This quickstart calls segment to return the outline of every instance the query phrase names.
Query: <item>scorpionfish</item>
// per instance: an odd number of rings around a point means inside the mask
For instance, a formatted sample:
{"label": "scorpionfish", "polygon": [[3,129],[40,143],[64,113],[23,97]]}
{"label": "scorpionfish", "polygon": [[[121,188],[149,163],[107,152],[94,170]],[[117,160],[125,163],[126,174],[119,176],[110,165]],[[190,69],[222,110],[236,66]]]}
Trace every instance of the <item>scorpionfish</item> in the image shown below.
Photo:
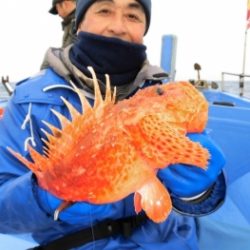
{"label": "scorpionfish", "polygon": [[2,118],[4,113],[4,109],[0,107],[0,120]]}
{"label": "scorpionfish", "polygon": [[106,75],[106,95],[102,96],[94,71],[92,69],[95,97],[95,101],[93,107],[89,105],[88,101],[78,88],[74,86],[75,91],[79,96],[83,111],[77,111],[66,99],[62,98],[72,117],[68,119],[56,111],[51,110],[58,118],[61,124],[61,129],[45,122],[51,132],[45,132],[46,136],[43,155],[39,153],[29,145],[29,151],[33,162],[29,161],[13,150],[9,149],[13,154],[35,174],[41,187],[65,201],[72,202],[83,201],[95,204],[102,204],[116,202],[134,193],[134,205],[136,213],[144,210],[149,219],[157,223],[163,222],[168,216],[172,209],[171,198],[166,188],[157,177],[157,171],[166,167],[171,164],[181,163],[196,166],[206,170],[210,155],[207,149],[203,148],[199,143],[191,141],[186,135],[187,132],[202,132],[206,126],[208,113],[208,105],[203,95],[188,82],[173,82],[165,84],[159,84],[139,90],[134,96],[116,103],[115,99],[115,90],[111,90],[109,79]]}

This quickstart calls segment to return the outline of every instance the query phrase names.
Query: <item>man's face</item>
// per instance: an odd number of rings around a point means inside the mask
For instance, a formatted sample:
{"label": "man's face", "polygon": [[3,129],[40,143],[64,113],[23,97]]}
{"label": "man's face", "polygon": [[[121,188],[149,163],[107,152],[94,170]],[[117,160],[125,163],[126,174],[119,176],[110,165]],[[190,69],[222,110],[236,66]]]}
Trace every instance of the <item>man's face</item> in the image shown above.
{"label": "man's face", "polygon": [[58,3],[56,3],[56,8],[59,16],[64,19],[65,18],[75,9],[76,5],[75,1],[68,0],[64,0]]}
{"label": "man's face", "polygon": [[102,35],[108,37],[115,37],[130,42],[139,43],[139,44],[143,43],[143,37],[145,32],[146,26],[146,17],[143,8],[137,1],[133,0],[98,0],[90,6],[78,28],[78,32],[81,31],[93,33],[98,35]]}

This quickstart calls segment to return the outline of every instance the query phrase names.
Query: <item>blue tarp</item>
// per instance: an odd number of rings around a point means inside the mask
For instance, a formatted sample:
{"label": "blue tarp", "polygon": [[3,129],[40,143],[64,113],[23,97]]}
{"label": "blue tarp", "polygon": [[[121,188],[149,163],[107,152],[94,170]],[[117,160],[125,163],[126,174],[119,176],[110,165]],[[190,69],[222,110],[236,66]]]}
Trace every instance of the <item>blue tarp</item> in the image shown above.
{"label": "blue tarp", "polygon": [[[216,97],[211,91],[204,94],[210,102],[208,129],[212,138],[218,143],[225,153],[227,162],[225,168],[228,186],[227,195],[225,202],[219,210],[211,215],[199,218],[198,223],[200,228],[199,232],[200,244],[200,250],[242,250],[250,249],[250,160],[250,101],[246,99],[241,99],[219,92]],[[219,101],[223,103],[234,103],[232,107],[221,105],[214,105],[213,101]]]}
{"label": "blue tarp", "polygon": [[230,185],[229,188],[227,198],[223,206],[215,213],[205,217],[199,219],[200,231],[200,250],[245,250],[250,249],[250,224],[249,220],[250,216],[250,205],[250,194],[249,189],[250,177],[250,173],[248,173]]}
{"label": "blue tarp", "polygon": [[32,240],[29,235],[17,235],[19,236],[13,235],[6,235],[0,234],[0,249],[3,250],[23,250],[27,249],[36,245]]}

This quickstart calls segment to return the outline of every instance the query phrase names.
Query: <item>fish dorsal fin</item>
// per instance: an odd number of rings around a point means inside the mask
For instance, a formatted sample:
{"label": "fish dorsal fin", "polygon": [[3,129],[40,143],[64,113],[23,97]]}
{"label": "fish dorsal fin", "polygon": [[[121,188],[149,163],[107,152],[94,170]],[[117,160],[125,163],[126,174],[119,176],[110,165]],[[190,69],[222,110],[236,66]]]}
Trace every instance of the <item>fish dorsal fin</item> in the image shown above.
{"label": "fish dorsal fin", "polygon": [[116,101],[116,97],[117,89],[115,86],[114,89],[112,99],[112,100],[113,105]]}
{"label": "fish dorsal fin", "polygon": [[62,128],[63,128],[71,123],[70,122],[64,115],[63,115],[57,111],[53,109],[51,109],[51,112],[57,117],[60,122]]}
{"label": "fish dorsal fin", "polygon": [[106,74],[105,73],[106,83],[106,89],[105,98],[103,99],[100,89],[99,84],[97,77],[93,68],[89,66],[88,69],[90,72],[92,76],[94,88],[94,92],[95,98],[94,105],[93,109],[97,109],[98,107],[102,107],[107,104],[113,103],[114,105],[115,101],[116,93],[116,88],[114,88],[114,91],[112,95],[110,79],[108,75]]}
{"label": "fish dorsal fin", "polygon": [[104,102],[103,97],[102,97],[98,81],[95,73],[93,68],[91,67],[87,67],[90,72],[92,76],[94,87],[94,96],[95,94],[94,108],[92,109],[95,109],[101,105],[102,106]]}
{"label": "fish dorsal fin", "polygon": [[105,74],[106,83],[106,87],[105,100],[104,99],[105,103],[110,103],[110,102],[114,104],[115,103],[116,95],[116,87],[114,87],[114,91],[112,96],[111,87],[110,79],[109,75]]}
{"label": "fish dorsal fin", "polygon": [[[54,136],[56,137],[60,137],[62,132],[60,129],[47,122],[43,120],[42,119],[42,123],[46,125],[51,131]],[[40,130],[48,137],[47,135],[48,135],[47,131],[46,131],[43,129]]]}
{"label": "fish dorsal fin", "polygon": [[46,141],[48,143],[55,143],[57,137],[55,135],[51,134],[45,130],[43,129],[40,130],[45,134],[46,138],[47,136],[48,141],[44,140],[44,143]]}
{"label": "fish dorsal fin", "polygon": [[82,108],[82,112],[87,113],[85,112],[92,111],[92,108],[89,102],[85,96],[77,86],[71,81],[70,83],[74,89],[74,90],[78,96],[80,100]]}
{"label": "fish dorsal fin", "polygon": [[112,100],[111,87],[109,75],[105,74],[106,84],[106,88],[105,97],[104,101],[107,102],[111,102]]}
{"label": "fish dorsal fin", "polygon": [[71,103],[67,101],[64,97],[61,97],[62,100],[67,107],[69,111],[72,121],[77,117],[81,114],[75,109]]}
{"label": "fish dorsal fin", "polygon": [[[50,153],[48,148],[45,146],[43,146],[43,152],[46,157],[49,157]],[[43,142],[45,142],[44,138],[43,140],[42,138]]]}

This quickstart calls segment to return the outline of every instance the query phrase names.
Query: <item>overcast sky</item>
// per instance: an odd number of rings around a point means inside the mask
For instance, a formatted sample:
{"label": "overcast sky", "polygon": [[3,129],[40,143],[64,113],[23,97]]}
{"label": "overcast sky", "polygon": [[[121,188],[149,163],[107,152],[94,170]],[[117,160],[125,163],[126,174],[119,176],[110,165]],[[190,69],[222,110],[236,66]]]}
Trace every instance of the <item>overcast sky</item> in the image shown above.
{"label": "overcast sky", "polygon": [[[149,31],[145,38],[145,43],[147,46],[148,56],[152,64],[160,65],[161,45],[162,34],[174,34],[177,38],[176,73],[176,80],[182,80],[192,79],[196,77],[196,73],[193,68],[194,63],[198,63],[202,66],[201,78],[211,80],[220,80],[222,71],[237,73],[242,73],[244,40],[245,34],[247,6],[247,0],[152,0],[152,17],[151,26]],[[56,47],[60,46],[62,34],[60,17],[54,16],[48,13],[52,0],[8,0],[3,2],[0,11],[0,27],[1,35],[0,58],[0,76],[4,76],[9,75],[11,81],[15,81],[28,77],[37,73],[43,58],[44,54],[48,47],[52,46]],[[247,53],[245,73],[250,74],[250,29],[247,38]]]}

